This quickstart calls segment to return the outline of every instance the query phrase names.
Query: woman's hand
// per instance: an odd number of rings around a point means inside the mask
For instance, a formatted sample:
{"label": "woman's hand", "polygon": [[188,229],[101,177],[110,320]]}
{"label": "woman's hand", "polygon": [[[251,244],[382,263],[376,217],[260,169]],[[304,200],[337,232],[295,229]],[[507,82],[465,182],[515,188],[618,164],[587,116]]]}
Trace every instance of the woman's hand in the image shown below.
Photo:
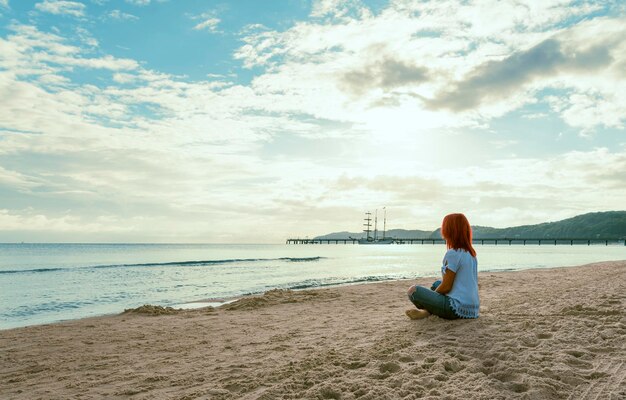
{"label": "woman's hand", "polygon": [[447,268],[446,269],[444,276],[443,274],[443,279],[441,284],[437,287],[436,292],[444,295],[448,293],[452,288],[456,273]]}

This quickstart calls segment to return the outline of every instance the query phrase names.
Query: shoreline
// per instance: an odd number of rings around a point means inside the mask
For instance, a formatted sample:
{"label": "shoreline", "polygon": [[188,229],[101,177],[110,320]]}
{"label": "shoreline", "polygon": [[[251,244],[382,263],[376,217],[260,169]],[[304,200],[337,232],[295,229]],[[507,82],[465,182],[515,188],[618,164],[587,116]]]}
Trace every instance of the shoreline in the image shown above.
{"label": "shoreline", "polygon": [[[114,317],[123,314],[129,310],[147,307],[173,308],[179,311],[198,310],[206,307],[218,309],[223,306],[248,298],[261,296],[268,291],[285,290],[297,292],[301,291],[320,290],[362,285],[374,285],[387,282],[419,282],[423,280],[434,279],[438,279],[439,275],[435,272],[433,274],[421,275],[416,277],[406,278],[396,278],[392,277],[376,280],[368,280],[367,277],[354,281],[335,284],[326,284],[302,288],[298,287],[294,288],[289,287],[285,288],[271,288],[264,292],[248,293],[242,295],[230,297],[208,298],[170,304],[171,305],[161,305],[148,303],[132,308],[118,310],[120,311],[94,315],[90,315],[81,317],[64,319],[8,328],[4,328],[0,327],[0,333],[9,330],[60,324],[91,319],[98,318]],[[519,268],[487,269],[479,272],[479,278],[482,274],[501,273],[510,273],[537,270],[557,270],[565,268],[570,268],[581,267],[576,265],[565,265],[554,267],[525,267]],[[626,262],[626,260],[612,260],[599,262],[594,264],[610,262]],[[195,304],[207,304],[203,306],[192,306]],[[193,305],[188,307],[182,307],[180,306]]]}
{"label": "shoreline", "polygon": [[[74,318],[63,319],[7,328],[0,327],[0,332],[16,329],[59,324],[95,318],[112,317],[123,314],[128,310],[141,308],[145,306],[167,308],[172,308],[185,311],[199,309],[206,307],[210,307],[218,309],[222,306],[247,298],[261,296],[267,291],[280,290],[300,291],[315,290],[320,290],[345,287],[346,286],[380,284],[378,283],[409,281],[416,282],[426,279],[438,279],[439,274],[435,273],[406,278],[387,277],[376,280],[371,280],[366,277],[352,281],[334,284],[335,283],[306,287],[293,287],[281,288],[275,287],[267,290],[254,293],[247,293],[242,295],[230,297],[208,298],[163,305],[148,303],[127,309],[122,309],[116,312],[111,312],[95,315],[90,315]],[[503,273],[524,271],[531,270],[545,270],[577,267],[575,266],[560,266],[556,267],[536,267],[493,269],[482,270],[478,274],[495,273]],[[203,306],[195,306],[195,304],[206,304]],[[615,260],[616,263],[623,260]]]}
{"label": "shoreline", "polygon": [[[264,292],[248,293],[241,295],[231,297],[205,298],[189,301],[179,302],[167,305],[163,305],[148,303],[135,307],[134,308],[140,308],[146,306],[168,308],[172,308],[183,311],[200,309],[206,307],[210,307],[218,309],[223,306],[246,298],[262,296],[266,291],[282,290],[297,291],[320,290],[362,285],[374,285],[387,282],[399,282],[406,281],[417,282],[430,279],[438,279],[439,276],[433,268],[433,274],[428,274],[407,278],[386,277],[376,280],[369,280],[370,277],[356,278],[358,280],[334,284],[324,284],[316,286],[304,287],[271,288]],[[122,309],[116,312],[111,312],[95,315],[90,315],[74,318],[63,319],[7,328],[0,327],[0,333],[9,330],[60,324],[89,319],[112,317],[124,314],[128,310],[132,308],[126,309]],[[537,270],[556,270],[564,268],[573,268],[579,266],[565,265],[566,266],[508,268],[498,269],[488,269],[479,271],[479,278],[482,274],[501,273],[507,273]],[[601,262],[620,262],[625,260],[615,260]],[[203,306],[195,306],[195,304],[207,304]]]}
{"label": "shoreline", "polygon": [[[578,395],[612,399],[626,395],[626,325],[623,318],[626,301],[626,260],[575,266],[480,273],[481,317],[477,319],[448,321],[432,316],[422,321],[409,321],[403,311],[411,306],[406,297],[406,288],[416,280],[391,281],[295,291],[273,290],[261,296],[248,296],[220,307],[177,311],[131,312],[0,331],[0,397],[9,399],[106,397],[111,398],[140,398],[269,399],[296,398],[364,399],[393,398],[466,398],[471,391],[473,398],[559,399]],[[432,278],[421,278],[416,283],[429,286]]]}

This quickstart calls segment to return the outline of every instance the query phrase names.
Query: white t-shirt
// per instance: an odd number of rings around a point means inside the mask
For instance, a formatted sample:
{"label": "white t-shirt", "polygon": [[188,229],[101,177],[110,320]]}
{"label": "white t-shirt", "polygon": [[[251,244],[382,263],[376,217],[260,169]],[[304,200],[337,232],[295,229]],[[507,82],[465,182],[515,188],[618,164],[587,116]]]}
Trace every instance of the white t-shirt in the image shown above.
{"label": "white t-shirt", "polygon": [[442,276],[447,268],[456,273],[452,288],[447,294],[454,312],[461,318],[477,318],[479,314],[480,301],[478,291],[477,259],[468,252],[461,249],[449,249],[444,256],[442,266]]}

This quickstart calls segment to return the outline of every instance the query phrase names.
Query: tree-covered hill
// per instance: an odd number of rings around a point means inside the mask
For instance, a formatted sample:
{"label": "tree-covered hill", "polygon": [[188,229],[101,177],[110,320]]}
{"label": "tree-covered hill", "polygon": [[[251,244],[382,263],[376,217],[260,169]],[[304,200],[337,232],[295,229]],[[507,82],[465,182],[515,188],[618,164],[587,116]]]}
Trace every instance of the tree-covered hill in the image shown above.
{"label": "tree-covered hill", "polygon": [[474,235],[477,238],[485,237],[508,238],[522,237],[529,238],[598,238],[602,239],[609,238],[626,238],[626,211],[611,211],[609,212],[602,212],[590,213],[563,220],[557,222],[553,222],[500,229],[496,229],[487,227],[474,227]]}

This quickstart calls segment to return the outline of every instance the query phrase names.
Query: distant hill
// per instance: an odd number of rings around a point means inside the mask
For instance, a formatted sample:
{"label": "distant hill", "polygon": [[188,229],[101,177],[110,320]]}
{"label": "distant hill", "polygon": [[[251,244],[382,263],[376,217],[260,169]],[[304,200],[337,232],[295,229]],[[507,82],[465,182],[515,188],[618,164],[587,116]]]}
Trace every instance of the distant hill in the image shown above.
{"label": "distant hill", "polygon": [[[560,221],[505,228],[498,228],[479,226],[472,226],[473,234],[475,239],[488,238],[531,238],[535,239],[554,238],[596,238],[600,239],[615,238],[626,238],[626,211],[609,211],[584,214]],[[440,238],[440,229],[433,231],[394,229],[388,231],[386,236],[400,239],[411,238]],[[316,237],[316,239],[342,239],[350,237],[357,238],[365,237],[363,232],[351,232],[343,231]]]}

